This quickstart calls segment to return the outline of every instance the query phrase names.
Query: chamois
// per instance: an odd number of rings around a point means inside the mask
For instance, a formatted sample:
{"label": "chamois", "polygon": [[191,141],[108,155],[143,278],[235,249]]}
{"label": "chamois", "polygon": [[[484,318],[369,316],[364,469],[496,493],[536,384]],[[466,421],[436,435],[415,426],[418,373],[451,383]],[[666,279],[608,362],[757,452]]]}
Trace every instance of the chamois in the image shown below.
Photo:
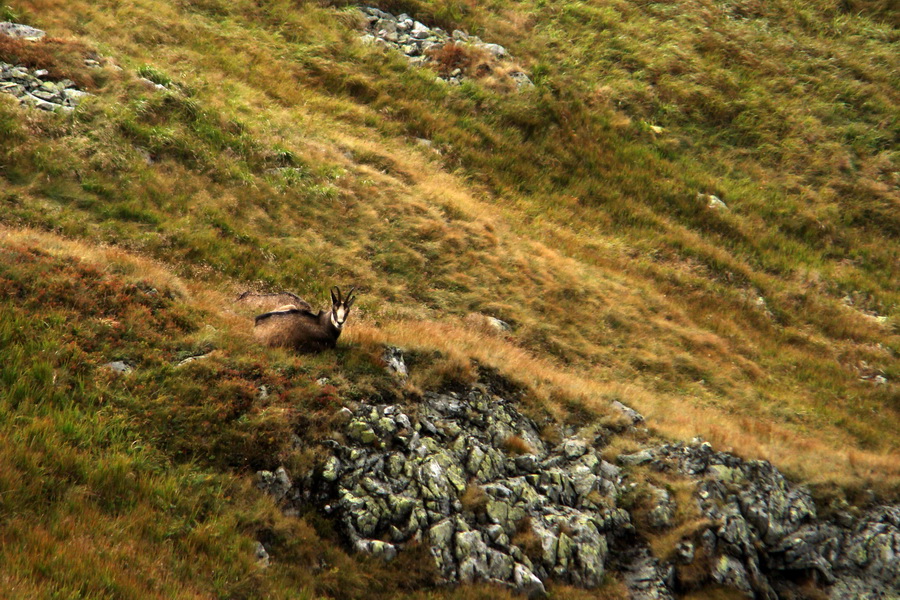
{"label": "chamois", "polygon": [[[321,310],[315,314],[310,305],[292,294],[293,303],[255,317],[254,336],[268,346],[291,347],[303,352],[317,352],[335,346],[355,299],[353,295],[355,288],[351,288],[345,299],[337,286],[331,289],[332,309],[327,312]],[[285,296],[280,293],[273,296]]]}

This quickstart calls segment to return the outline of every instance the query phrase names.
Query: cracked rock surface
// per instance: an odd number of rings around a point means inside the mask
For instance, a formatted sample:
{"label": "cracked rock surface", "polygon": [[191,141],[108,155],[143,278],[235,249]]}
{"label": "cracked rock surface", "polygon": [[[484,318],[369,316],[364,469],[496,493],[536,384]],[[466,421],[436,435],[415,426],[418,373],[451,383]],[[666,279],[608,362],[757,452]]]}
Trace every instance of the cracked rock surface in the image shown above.
{"label": "cracked rock surface", "polygon": [[[413,416],[392,405],[363,406],[355,411],[346,428],[349,445],[333,444],[333,453],[321,471],[321,495],[328,498],[328,508],[357,549],[390,558],[409,541],[426,542],[445,582],[499,581],[533,597],[541,595],[548,577],[587,587],[599,586],[605,570],[611,533],[630,529],[628,512],[616,507],[615,498],[620,480],[618,467],[604,461],[590,444],[573,436],[554,446],[543,442],[534,423],[484,387],[476,387],[463,394],[429,394]],[[512,456],[504,448],[512,437],[531,452]]]}
{"label": "cracked rock surface", "polygon": [[785,585],[798,575],[809,575],[826,587],[832,599],[900,598],[900,506],[881,506],[857,516],[845,512],[830,520],[819,519],[812,497],[804,487],[790,483],[767,461],[744,461],[732,455],[714,451],[710,444],[696,440],[690,444],[665,445],[653,451],[652,467],[658,470],[672,470],[699,479],[697,498],[701,513],[715,524],[703,533],[699,541],[707,556],[712,557],[711,576],[715,582],[737,589],[755,597],[774,600],[782,596]]}

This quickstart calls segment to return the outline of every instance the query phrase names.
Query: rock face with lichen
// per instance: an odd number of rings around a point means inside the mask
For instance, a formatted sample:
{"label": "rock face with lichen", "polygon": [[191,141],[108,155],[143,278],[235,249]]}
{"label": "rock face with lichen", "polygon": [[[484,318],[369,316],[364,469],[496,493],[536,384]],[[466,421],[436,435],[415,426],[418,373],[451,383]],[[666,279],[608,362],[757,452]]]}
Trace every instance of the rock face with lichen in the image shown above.
{"label": "rock face with lichen", "polygon": [[[362,404],[342,409],[343,438],[328,442],[329,456],[317,469],[294,484],[284,470],[260,473],[259,485],[288,508],[295,503],[314,502],[337,521],[352,548],[390,561],[410,543],[427,545],[443,583],[489,581],[508,586],[530,597],[542,596],[550,579],[588,588],[600,585],[606,571],[616,571],[637,600],[666,600],[696,584],[697,570],[706,574],[700,579],[759,598],[775,599],[790,593],[798,580],[812,578],[835,599],[900,597],[900,507],[883,507],[866,512],[837,511],[830,520],[821,519],[807,489],[790,483],[767,461],[747,461],[713,450],[709,443],[667,444],[618,457],[621,468],[603,460],[598,451],[607,437],[586,440],[571,428],[555,443],[542,439],[536,424],[517,409],[512,394],[481,383],[458,393],[427,393],[422,403],[408,409],[388,404]],[[642,536],[674,528],[675,500],[666,489],[650,486],[649,532],[636,532],[630,514],[621,507],[622,493],[636,485],[628,481],[630,468],[676,473],[696,483],[693,501],[709,525],[679,542],[673,556],[666,562],[652,556]],[[644,418],[626,406],[615,406],[636,427]],[[680,580],[680,569],[690,564],[696,576],[693,583]]]}
{"label": "rock face with lichen", "polygon": [[[618,468],[604,461],[590,443],[572,436],[555,445],[542,441],[535,424],[485,387],[475,387],[462,394],[428,394],[414,415],[392,405],[360,406],[346,426],[347,444],[333,444],[333,454],[321,470],[319,495],[328,502],[326,510],[336,517],[355,549],[390,558],[411,541],[427,543],[444,582],[496,581],[531,595],[542,595],[546,578],[554,578],[590,588],[600,583],[606,566],[610,533],[629,529],[629,515],[614,504],[620,482]],[[505,447],[513,447],[519,454],[511,454]]]}
{"label": "rock face with lichen", "polygon": [[702,514],[713,524],[701,534],[698,544],[709,559],[711,580],[755,597],[776,600],[799,577],[811,578],[827,588],[832,599],[900,598],[900,506],[884,506],[856,515],[847,510],[838,512],[829,521],[818,518],[815,503],[806,488],[789,482],[767,461],[744,461],[732,455],[714,451],[710,444],[698,440],[690,444],[665,445],[652,452],[651,468],[661,471],[672,470],[699,480],[696,498]]}

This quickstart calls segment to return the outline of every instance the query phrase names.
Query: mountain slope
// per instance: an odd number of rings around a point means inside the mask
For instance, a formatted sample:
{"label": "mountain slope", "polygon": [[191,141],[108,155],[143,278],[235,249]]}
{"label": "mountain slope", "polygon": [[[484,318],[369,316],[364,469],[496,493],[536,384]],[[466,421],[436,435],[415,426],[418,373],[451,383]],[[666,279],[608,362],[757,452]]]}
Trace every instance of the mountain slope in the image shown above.
{"label": "mountain slope", "polygon": [[[15,359],[6,369],[6,382],[35,381],[7,393],[8,427],[21,402],[51,395],[56,374],[92,399],[106,388],[133,395],[109,417],[134,435],[148,435],[161,475],[147,488],[173,486],[197,465],[253,497],[242,477],[292,455],[288,432],[300,433],[307,455],[329,430],[326,414],[336,399],[398,393],[379,367],[379,343],[400,345],[424,357],[409,388],[418,391],[474,377],[470,359],[496,368],[531,388],[530,409],[575,424],[615,422],[608,405],[617,398],[643,411],[655,435],[678,438],[702,437],[748,458],[765,458],[825,496],[896,498],[900,483],[898,380],[898,97],[898,30],[874,17],[843,12],[826,2],[726,3],[504,2],[490,7],[458,2],[396,2],[381,7],[451,29],[459,27],[505,46],[537,84],[531,91],[511,92],[496,75],[449,87],[397,55],[360,42],[362,20],[356,8],[300,2],[47,2],[13,2],[4,17],[44,28],[54,40],[0,44],[0,60],[53,70],[94,94],[69,116],[28,111],[0,93],[0,217],[13,270],[4,273],[4,322]],[[243,289],[290,289],[311,300],[345,281],[361,287],[359,306],[338,352],[310,360],[245,344],[251,320],[228,305],[233,293]],[[140,287],[88,312],[108,292],[89,285],[83,303],[67,304],[72,287],[87,275],[41,253],[42,247],[68,244],[65,256],[93,253],[84,269],[103,269],[111,251],[160,265],[162,278],[192,290],[170,307],[138,299]],[[216,367],[181,376],[170,364],[213,348]],[[105,382],[101,364],[129,360],[141,383]],[[242,593],[231,580],[197,588],[196,596],[254,593],[255,575]],[[103,413],[98,400],[88,400],[77,418],[42,408],[33,418],[75,420]],[[92,335],[101,339],[79,360],[54,358],[54,347],[79,346]],[[258,385],[283,386],[278,410],[258,406]],[[283,522],[272,507],[252,507],[244,519]],[[496,335],[473,312],[510,322],[511,333]],[[41,297],[42,269],[51,269],[60,289]],[[29,340],[15,332],[49,322],[46,337]],[[297,406],[318,406],[314,426],[296,416]],[[334,589],[364,590],[367,584],[348,574]],[[325,375],[335,386],[325,401],[314,381]],[[252,569],[249,559],[222,555],[211,559]],[[41,315],[47,301],[68,307],[52,317]],[[710,209],[705,193],[722,198],[729,210]],[[215,523],[226,537],[252,529]],[[75,485],[104,497],[104,482]],[[224,413],[236,426],[215,430]],[[152,320],[174,309],[174,323]],[[100,58],[101,68],[86,66],[83,58]],[[145,500],[137,491],[129,512]]]}

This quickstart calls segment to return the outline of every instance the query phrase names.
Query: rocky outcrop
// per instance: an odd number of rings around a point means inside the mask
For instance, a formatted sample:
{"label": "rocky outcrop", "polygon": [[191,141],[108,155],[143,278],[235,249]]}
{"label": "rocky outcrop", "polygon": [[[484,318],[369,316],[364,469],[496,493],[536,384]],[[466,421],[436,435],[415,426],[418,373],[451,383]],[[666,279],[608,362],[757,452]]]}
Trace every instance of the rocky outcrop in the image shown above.
{"label": "rocky outcrop", "polygon": [[[373,7],[365,7],[361,9],[367,24],[367,33],[362,37],[367,43],[378,44],[400,51],[413,65],[420,66],[434,61],[434,54],[447,44],[454,44],[482,51],[495,61],[509,61],[511,58],[505,48],[499,44],[485,43],[480,38],[457,29],[450,34],[438,27],[431,28],[405,14],[397,16]],[[526,73],[518,69],[514,69],[505,74],[513,80],[518,89],[535,87]],[[466,78],[462,68],[456,68],[444,73],[439,73],[438,78],[454,85],[458,85]]]}
{"label": "rocky outcrop", "polygon": [[[665,600],[696,585],[718,584],[757,598],[774,599],[788,595],[796,581],[814,580],[835,599],[896,598],[900,592],[900,507],[885,507],[855,515],[845,510],[829,520],[821,519],[807,489],[789,482],[770,464],[714,451],[708,443],[668,444],[617,457],[621,468],[604,460],[597,450],[605,439],[584,439],[572,428],[553,443],[542,438],[539,427],[515,407],[514,395],[486,383],[455,393],[430,393],[409,409],[390,404],[360,404],[340,409],[343,435],[326,443],[327,457],[316,470],[293,482],[284,469],[259,473],[259,485],[290,511],[299,504],[313,502],[337,522],[352,548],[390,561],[409,544],[427,544],[442,582],[495,581],[530,597],[543,596],[548,579],[585,587],[598,586],[607,570],[616,572],[637,600]],[[665,532],[678,525],[675,497],[665,488],[648,486],[651,506],[644,519],[649,530],[636,532],[622,501],[635,486],[626,471],[635,468],[678,474],[695,482],[694,502],[707,525],[680,541],[666,562],[652,556],[642,536]],[[644,418],[622,403],[615,408],[638,426]],[[402,364],[402,354],[392,350],[385,356]]]}
{"label": "rocky outcrop", "polygon": [[548,576],[590,588],[601,583],[611,536],[630,529],[628,513],[614,505],[620,480],[618,468],[602,459],[589,442],[571,436],[555,446],[542,440],[534,423],[486,387],[476,387],[463,394],[428,394],[414,415],[391,405],[363,406],[354,412],[346,428],[347,443],[333,443],[331,456],[320,472],[318,495],[357,549],[390,559],[410,541],[427,543],[444,582],[496,581],[532,596],[542,594]]}
{"label": "rocky outcrop", "polygon": [[811,578],[828,587],[832,599],[900,598],[900,506],[883,506],[858,516],[845,511],[826,521],[818,518],[815,503],[805,487],[790,483],[767,461],[744,461],[728,453],[715,452],[708,443],[697,440],[690,444],[665,445],[653,451],[652,467],[660,471],[673,470],[698,480],[697,499],[702,514],[714,524],[696,540],[710,559],[712,580],[759,598],[775,600],[783,595],[779,592],[797,578]]}
{"label": "rocky outcrop", "polygon": [[89,94],[76,88],[75,84],[71,80],[53,81],[49,78],[46,70],[35,70],[0,62],[0,93],[10,94],[19,99],[20,104],[51,112],[59,111],[64,112],[70,112]]}

